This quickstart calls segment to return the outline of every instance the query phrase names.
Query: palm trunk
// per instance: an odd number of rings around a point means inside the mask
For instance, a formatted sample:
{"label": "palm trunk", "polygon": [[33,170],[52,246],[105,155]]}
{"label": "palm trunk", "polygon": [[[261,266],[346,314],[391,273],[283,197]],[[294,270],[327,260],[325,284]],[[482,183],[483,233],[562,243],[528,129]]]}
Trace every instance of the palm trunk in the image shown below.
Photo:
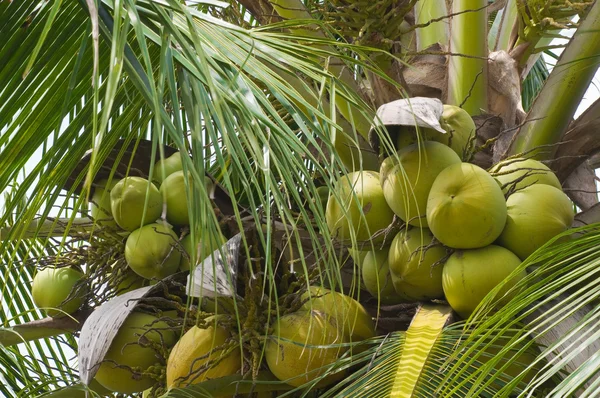
{"label": "palm trunk", "polygon": [[488,4],[487,0],[455,0],[453,4],[452,13],[456,15],[452,17],[451,25],[450,48],[451,54],[448,69],[448,95],[447,104],[460,106],[472,115],[477,115],[487,110],[487,93],[488,87],[487,80],[487,12],[486,8]]}
{"label": "palm trunk", "polygon": [[[439,43],[445,50],[448,46],[449,28],[448,18],[438,22],[433,22],[424,27],[415,30],[416,38],[417,51],[421,51],[437,43]],[[416,24],[426,24],[434,19],[445,18],[448,14],[445,0],[422,0],[415,5],[414,9]]]}

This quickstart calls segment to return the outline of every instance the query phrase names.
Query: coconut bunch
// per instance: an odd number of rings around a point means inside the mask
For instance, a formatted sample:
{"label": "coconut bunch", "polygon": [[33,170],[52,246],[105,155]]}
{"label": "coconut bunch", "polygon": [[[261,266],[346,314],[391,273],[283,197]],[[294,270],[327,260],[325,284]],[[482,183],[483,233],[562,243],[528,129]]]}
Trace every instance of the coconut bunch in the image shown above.
{"label": "coconut bunch", "polygon": [[[141,285],[143,280],[160,280],[178,271],[189,270],[194,245],[189,234],[189,217],[186,185],[192,187],[192,179],[184,175],[180,152],[155,163],[153,173],[153,182],[141,177],[127,177],[109,184],[106,180],[100,182],[92,197],[91,211],[92,217],[99,224],[116,227],[130,232],[126,242],[124,255],[130,271],[123,271],[122,281],[117,285],[121,293]],[[197,241],[195,257],[197,261],[201,261],[225,242],[224,238],[215,243]],[[165,220],[161,219],[163,208],[166,208]],[[183,240],[178,238],[185,234]]]}
{"label": "coconut bunch", "polygon": [[[558,179],[548,167],[535,159],[517,158],[506,159],[487,170],[462,160],[470,158],[471,144],[474,140],[475,125],[468,113],[457,107],[445,105],[440,124],[447,134],[430,129],[401,129],[395,138],[397,152],[383,160],[379,173],[371,171],[356,172],[340,177],[328,201],[326,215],[330,233],[348,246],[353,242],[358,245],[349,251],[360,268],[365,288],[383,303],[394,303],[444,299],[464,318],[470,316],[482,299],[536,250],[571,226],[574,216],[573,204],[562,190]],[[508,301],[516,292],[512,287],[526,276],[524,271],[508,281],[497,297],[503,297],[500,303]],[[391,240],[388,235],[395,216],[404,223]]]}

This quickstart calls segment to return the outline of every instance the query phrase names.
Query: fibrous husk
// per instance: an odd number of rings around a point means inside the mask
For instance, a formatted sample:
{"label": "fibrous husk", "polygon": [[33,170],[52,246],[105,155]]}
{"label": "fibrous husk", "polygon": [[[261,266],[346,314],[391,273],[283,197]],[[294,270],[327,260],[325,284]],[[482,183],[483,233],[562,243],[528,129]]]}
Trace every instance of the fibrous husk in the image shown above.
{"label": "fibrous husk", "polygon": [[505,128],[510,129],[519,124],[524,120],[525,114],[521,101],[521,83],[518,68],[518,63],[505,51],[501,50],[490,53],[488,57],[488,107],[490,113],[501,117],[504,123]]}
{"label": "fibrous husk", "polygon": [[476,137],[473,143],[473,156],[469,161],[477,165],[482,168],[487,169],[494,163],[494,158],[496,143],[494,140],[498,140],[501,133],[503,121],[500,117],[486,113],[486,114],[477,115],[472,118],[476,126]]}
{"label": "fibrous husk", "polygon": [[[446,99],[447,83],[447,73],[446,56],[435,54],[421,54],[413,57],[410,61],[410,65],[403,69],[403,75],[406,83],[411,94],[416,97],[425,97],[436,98],[442,100]],[[432,53],[440,53],[443,51],[438,43],[423,50]]]}
{"label": "fibrous husk", "polygon": [[[572,122],[562,140],[562,144],[558,146],[555,159],[551,165],[551,167],[557,175],[560,181],[565,181],[580,165],[600,152],[600,139],[598,139],[598,131],[600,131],[600,99],[595,102],[581,115],[576,120]],[[572,155],[577,153],[577,157]]]}
{"label": "fibrous husk", "polygon": [[597,185],[598,177],[597,177],[594,169],[590,167],[588,163],[582,163],[563,183],[565,192],[575,203],[583,211],[588,209],[598,203],[598,189]]}

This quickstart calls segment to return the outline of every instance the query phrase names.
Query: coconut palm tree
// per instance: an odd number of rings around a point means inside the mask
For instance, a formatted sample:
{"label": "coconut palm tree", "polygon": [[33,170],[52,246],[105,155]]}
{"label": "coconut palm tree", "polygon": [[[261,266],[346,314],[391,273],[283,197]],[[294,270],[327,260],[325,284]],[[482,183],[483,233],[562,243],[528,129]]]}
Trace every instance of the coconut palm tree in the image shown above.
{"label": "coconut palm tree", "polygon": [[[90,364],[102,358],[125,316],[94,316],[93,310],[115,301],[116,267],[123,263],[123,234],[89,219],[88,203],[103,180],[138,174],[152,179],[155,162],[181,150],[183,170],[192,176],[187,188],[192,237],[234,236],[211,263],[234,300],[236,328],[245,351],[244,373],[168,392],[173,397],[234,393],[316,394],[316,381],[341,370],[350,375],[332,388],[319,390],[318,396],[462,397],[467,396],[594,396],[597,390],[598,266],[600,255],[600,212],[594,174],[600,142],[595,136],[600,120],[600,101],[575,119],[576,110],[596,72],[600,50],[600,4],[596,1],[551,1],[419,0],[370,2],[277,0],[218,1],[132,0],[0,1],[0,186],[4,194],[2,221],[2,285],[0,390],[4,396],[70,396],[99,393]],[[523,154],[548,162],[577,209],[575,228],[530,255],[515,273],[526,269],[529,275],[513,289],[514,298],[494,312],[502,285],[492,292],[468,320],[460,321],[446,304],[427,303],[386,306],[361,290],[355,265],[329,231],[318,187],[332,189],[337,178],[351,171],[378,170],[383,154],[392,152],[395,123],[387,121],[387,111],[398,109],[397,99],[424,97],[464,108],[478,126],[469,160],[487,169],[506,157]],[[299,304],[294,293],[317,281],[342,290],[365,304],[379,322],[381,334],[360,350],[348,350],[305,390],[292,390],[265,371],[261,342],[269,332],[268,325]],[[70,317],[46,318],[33,304],[30,288],[36,269],[59,264],[82,269],[87,281],[84,307]],[[549,74],[542,56],[565,31],[572,35]],[[185,277],[169,281],[171,292],[184,285]],[[157,288],[143,287],[137,293],[157,297]],[[439,110],[442,103],[429,100],[424,110]],[[106,337],[103,342],[89,340],[93,334]],[[239,251],[239,256],[227,256],[226,250]]]}

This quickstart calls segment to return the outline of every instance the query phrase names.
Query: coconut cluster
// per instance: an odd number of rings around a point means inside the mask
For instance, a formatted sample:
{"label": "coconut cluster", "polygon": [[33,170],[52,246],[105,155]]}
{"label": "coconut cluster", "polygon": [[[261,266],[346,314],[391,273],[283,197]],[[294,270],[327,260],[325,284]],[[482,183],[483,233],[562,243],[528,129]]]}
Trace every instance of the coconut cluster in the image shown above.
{"label": "coconut cluster", "polygon": [[[125,258],[131,272],[117,278],[120,282],[117,291],[123,293],[143,285],[145,280],[162,279],[178,271],[190,270],[190,259],[194,255],[196,262],[203,260],[222,245],[225,241],[224,237],[215,241],[201,239],[194,245],[189,234],[179,241],[180,231],[189,226],[188,197],[188,190],[193,188],[192,178],[184,175],[180,152],[178,152],[168,158],[158,161],[153,167],[153,181],[140,177],[127,177],[117,181],[102,180],[98,183],[92,197],[91,214],[97,224],[130,231],[125,247]],[[165,221],[160,217],[165,209]],[[192,252],[195,245],[196,253]]]}
{"label": "coconut cluster", "polygon": [[328,371],[328,366],[336,362],[348,349],[348,343],[356,343],[375,336],[375,326],[371,317],[360,303],[347,295],[312,285],[301,297],[304,303],[298,311],[284,315],[274,320],[272,333],[265,345],[265,359],[270,371],[280,380],[290,385],[297,387],[320,378],[315,386],[323,387],[341,379],[346,375],[346,371],[340,371],[323,378],[320,377]]}
{"label": "coconut cluster", "polygon": [[[574,217],[573,204],[563,192],[559,181],[550,169],[535,159],[511,158],[498,163],[488,170],[462,160],[469,151],[469,145],[475,132],[475,125],[469,115],[460,108],[445,105],[440,124],[449,134],[426,129],[418,133],[413,129],[404,129],[397,135],[397,152],[382,162],[379,173],[371,171],[356,172],[340,177],[328,200],[326,215],[330,233],[345,244],[359,244],[349,251],[360,268],[365,288],[384,303],[445,299],[460,316],[468,318],[487,294],[508,277],[530,255],[553,238],[570,227]],[[497,297],[502,297],[500,304],[510,299],[516,292],[512,287],[527,275],[522,271],[507,281]],[[394,235],[391,225],[395,216],[403,222],[401,230]]]}

